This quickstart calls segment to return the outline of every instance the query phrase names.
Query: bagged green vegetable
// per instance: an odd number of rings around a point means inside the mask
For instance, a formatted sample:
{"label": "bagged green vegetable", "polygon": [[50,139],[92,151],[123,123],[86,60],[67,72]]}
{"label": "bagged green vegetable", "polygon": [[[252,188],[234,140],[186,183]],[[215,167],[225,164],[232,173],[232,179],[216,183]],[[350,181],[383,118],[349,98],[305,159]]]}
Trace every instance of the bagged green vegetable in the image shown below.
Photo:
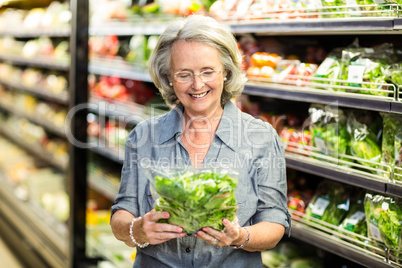
{"label": "bagged green vegetable", "polygon": [[340,154],[347,154],[348,152],[349,134],[346,128],[346,118],[343,111],[337,107],[326,106],[317,104],[313,104],[309,109],[310,119],[310,128],[312,143],[321,153],[338,158]]}
{"label": "bagged green vegetable", "polygon": [[[383,128],[382,151],[381,162],[388,165],[392,168],[397,167],[401,167],[401,155],[402,151],[400,151],[401,147],[402,127],[402,118],[399,114],[385,113],[381,113],[383,120]],[[395,179],[399,180],[400,178],[399,176],[395,176]]]}
{"label": "bagged green vegetable", "polygon": [[[365,191],[360,190],[352,195],[352,199],[350,209],[344,220],[342,222],[339,227],[341,232],[345,230],[355,233],[362,236],[367,237],[367,227],[366,216],[364,206]],[[358,236],[354,238],[359,239]]]}
{"label": "bagged green vegetable", "polygon": [[365,210],[367,221],[369,238],[382,242],[389,248],[400,251],[402,248],[402,200],[398,198],[382,196],[383,195],[375,195],[367,193],[365,197]]}
{"label": "bagged green vegetable", "polygon": [[341,65],[343,66],[341,73],[341,79],[350,82],[346,85],[353,87],[357,87],[357,90],[349,89],[346,91],[351,92],[380,96],[389,96],[393,89],[386,85],[387,81],[386,71],[389,66],[390,65],[395,62],[396,58],[392,43],[384,43],[384,44],[371,48],[365,48],[361,47],[355,48],[349,48],[342,51]]}
{"label": "bagged green vegetable", "polygon": [[235,220],[235,214],[237,210],[237,205],[235,196],[238,180],[238,172],[223,168],[198,168],[190,167],[160,168],[156,166],[148,168],[148,178],[152,186],[151,192],[155,200],[155,211],[169,211],[170,219],[160,221],[165,222],[182,227],[185,233],[191,234],[203,227],[209,226],[218,230],[223,230],[224,226],[222,221],[225,217],[230,221]]}
{"label": "bagged green vegetable", "polygon": [[333,225],[338,226],[343,220],[349,211],[350,207],[350,187],[336,182],[330,181],[325,180],[320,183],[314,196],[312,200],[308,205],[305,214],[310,217],[315,218]]}
{"label": "bagged green vegetable", "polygon": [[337,48],[330,52],[326,59],[321,63],[317,69],[314,74],[314,78],[317,78],[312,80],[313,86],[318,89],[324,89],[334,91],[339,91],[335,86],[340,84],[336,80],[340,79],[340,76],[342,68],[341,62],[342,52],[343,48]]}
{"label": "bagged green vegetable", "polygon": [[[352,156],[358,158],[358,162],[364,166],[375,169],[377,169],[379,165],[375,163],[380,162],[381,156],[381,141],[382,127],[380,127],[381,119],[377,113],[373,113],[368,111],[353,111],[348,114],[347,129],[349,133],[351,138],[350,143],[350,152]],[[376,170],[370,170],[369,168],[369,172],[376,173]],[[369,162],[363,160],[365,160],[371,161]]]}

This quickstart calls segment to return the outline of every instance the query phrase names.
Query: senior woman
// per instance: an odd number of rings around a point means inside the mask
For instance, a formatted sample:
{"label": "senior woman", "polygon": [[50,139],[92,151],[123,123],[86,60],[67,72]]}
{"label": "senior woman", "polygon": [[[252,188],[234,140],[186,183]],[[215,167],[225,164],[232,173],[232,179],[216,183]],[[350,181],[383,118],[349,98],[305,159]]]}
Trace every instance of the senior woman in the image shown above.
{"label": "senior woman", "polygon": [[[179,19],[167,26],[149,60],[149,71],[152,79],[167,104],[175,105],[173,109],[164,115],[155,117],[138,124],[127,138],[125,160],[123,167],[120,190],[112,209],[111,227],[116,238],[133,247],[137,246],[137,253],[133,267],[262,267],[261,251],[275,247],[290,226],[290,220],[286,204],[286,175],[283,148],[276,132],[270,125],[241,112],[229,99],[240,94],[244,86],[244,79],[240,69],[241,57],[235,38],[225,27],[209,17],[193,15],[186,18]],[[237,216],[238,224],[222,218],[225,230],[221,231],[205,226],[191,236],[184,233],[182,227],[157,221],[169,218],[169,213],[152,209],[154,204],[144,166],[140,164],[145,160],[163,162],[173,165],[203,166],[212,163],[229,163],[235,168],[239,169],[239,180],[236,195],[238,206]]]}

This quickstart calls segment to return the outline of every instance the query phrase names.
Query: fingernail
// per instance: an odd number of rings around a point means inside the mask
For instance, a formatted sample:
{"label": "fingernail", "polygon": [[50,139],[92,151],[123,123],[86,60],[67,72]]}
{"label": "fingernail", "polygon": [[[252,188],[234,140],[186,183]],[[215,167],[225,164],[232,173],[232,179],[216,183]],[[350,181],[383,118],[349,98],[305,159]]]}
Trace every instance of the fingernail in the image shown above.
{"label": "fingernail", "polygon": [[182,237],[186,236],[186,233],[182,233],[181,232],[180,237]]}
{"label": "fingernail", "polygon": [[224,219],[223,222],[223,224],[228,224],[229,222],[229,220],[228,219]]}
{"label": "fingernail", "polygon": [[165,213],[164,216],[167,218],[170,216],[169,213]]}
{"label": "fingernail", "polygon": [[207,232],[208,232],[208,228],[204,227],[203,230]]}
{"label": "fingernail", "polygon": [[203,234],[204,233],[200,231],[199,233],[198,231],[198,235],[202,236]]}
{"label": "fingernail", "polygon": [[177,232],[182,232],[184,230],[180,227],[178,227],[177,230]]}

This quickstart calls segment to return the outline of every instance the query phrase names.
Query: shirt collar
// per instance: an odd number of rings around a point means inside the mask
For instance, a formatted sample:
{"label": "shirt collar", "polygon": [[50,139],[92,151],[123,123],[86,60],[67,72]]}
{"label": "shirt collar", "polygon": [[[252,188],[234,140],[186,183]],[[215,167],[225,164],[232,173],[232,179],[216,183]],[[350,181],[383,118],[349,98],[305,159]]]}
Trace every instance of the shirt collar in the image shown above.
{"label": "shirt collar", "polygon": [[176,134],[181,134],[182,132],[182,124],[183,106],[179,105],[175,107],[162,119],[163,121],[160,129],[159,144],[161,144],[167,141],[176,136]]}
{"label": "shirt collar", "polygon": [[[239,138],[240,122],[238,122],[241,118],[240,113],[241,111],[230,100],[225,104],[224,109],[216,134],[217,137],[230,148],[234,151],[236,151],[235,141]],[[177,135],[182,133],[182,123],[183,107],[179,105],[174,108],[164,117],[161,125],[160,132],[159,145],[171,139]]]}

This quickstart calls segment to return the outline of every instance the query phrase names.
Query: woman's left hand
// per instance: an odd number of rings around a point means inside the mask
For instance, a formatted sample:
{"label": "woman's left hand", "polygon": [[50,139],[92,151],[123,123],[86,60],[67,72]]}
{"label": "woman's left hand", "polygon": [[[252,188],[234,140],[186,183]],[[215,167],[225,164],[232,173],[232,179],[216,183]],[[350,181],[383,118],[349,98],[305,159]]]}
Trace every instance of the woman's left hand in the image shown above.
{"label": "woman's left hand", "polygon": [[228,246],[232,245],[237,244],[237,242],[241,240],[241,236],[242,234],[241,229],[238,224],[234,224],[227,219],[223,219],[223,223],[225,227],[225,229],[221,231],[215,229],[210,227],[204,227],[193,235],[198,238],[205,241],[210,244],[216,246]]}

